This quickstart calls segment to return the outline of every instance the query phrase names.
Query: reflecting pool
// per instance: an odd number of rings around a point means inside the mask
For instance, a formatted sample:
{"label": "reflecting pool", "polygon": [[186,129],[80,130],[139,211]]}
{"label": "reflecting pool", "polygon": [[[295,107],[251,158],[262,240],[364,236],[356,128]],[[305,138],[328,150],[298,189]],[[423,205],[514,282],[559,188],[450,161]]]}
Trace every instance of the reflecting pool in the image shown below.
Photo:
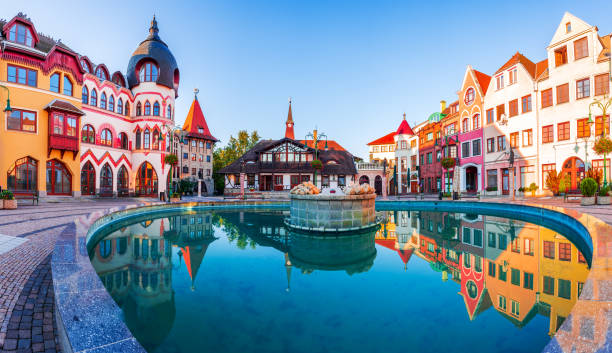
{"label": "reflecting pool", "polygon": [[287,212],[272,210],[180,213],[157,218],[145,217],[109,228],[90,252],[90,259],[107,290],[122,309],[125,322],[139,342],[150,352],[489,352],[540,352],[568,315],[581,291],[589,270],[584,257],[570,241],[552,230],[522,221],[474,214],[414,211],[380,211],[384,221],[379,231],[332,238],[289,232],[282,223]]}

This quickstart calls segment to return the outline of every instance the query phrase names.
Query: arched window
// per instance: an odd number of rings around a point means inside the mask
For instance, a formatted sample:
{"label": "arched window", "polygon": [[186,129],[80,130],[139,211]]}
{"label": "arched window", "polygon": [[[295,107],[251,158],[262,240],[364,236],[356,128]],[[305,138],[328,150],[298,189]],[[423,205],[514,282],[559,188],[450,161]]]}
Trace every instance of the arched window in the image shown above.
{"label": "arched window", "polygon": [[83,84],[82,91],[82,103],[84,104],[88,104],[89,100],[89,95],[87,87],[84,85]]}
{"label": "arched window", "polygon": [[73,87],[72,83],[68,77],[69,76],[64,75],[63,88],[63,94],[65,95],[72,96],[73,94]]}
{"label": "arched window", "polygon": [[29,157],[25,157],[17,160],[7,174],[7,181],[8,189],[16,193],[35,193],[37,190],[37,180],[38,174],[37,165],[37,161]]}
{"label": "arched window", "polygon": [[143,148],[145,149],[149,149],[150,147],[150,132],[148,128],[144,131],[144,135]]}
{"label": "arched window", "polygon": [[154,130],[153,135],[153,140],[152,149],[157,150],[159,149],[159,132],[158,130]]}
{"label": "arched window", "polygon": [[103,68],[102,67],[98,67],[96,71],[96,76],[102,80],[108,80],[107,75]]}
{"label": "arched window", "polygon": [[33,48],[34,43],[32,34],[30,29],[21,23],[16,23],[10,28],[8,37],[10,41],[16,42]]}
{"label": "arched window", "polygon": [[151,106],[149,102],[147,102],[149,101],[145,102],[144,113],[145,116],[147,116],[151,115]]}
{"label": "arched window", "polygon": [[57,160],[51,160],[47,162],[46,176],[47,190],[47,195],[71,195],[71,176],[68,170],[63,163]]}
{"label": "arched window", "polygon": [[125,106],[125,115],[128,116],[130,115],[130,107],[129,102],[126,101]]}
{"label": "arched window", "polygon": [[113,191],[113,174],[111,169],[108,163],[106,163],[102,168],[100,174],[100,194],[105,195],[112,195]]}
{"label": "arched window", "polygon": [[88,64],[85,59],[81,59],[81,66],[85,72],[90,73],[89,65]]}
{"label": "arched window", "polygon": [[115,104],[114,97],[112,94],[109,98],[108,110],[114,112],[114,106]]}
{"label": "arched window", "polygon": [[469,120],[468,118],[464,118],[462,124],[462,132],[464,133],[469,131]]}
{"label": "arched window", "polygon": [[473,117],[473,129],[475,130],[480,128],[480,116],[479,114],[475,114]]}
{"label": "arched window", "polygon": [[94,144],[95,142],[95,132],[94,127],[88,124],[83,126],[81,134],[82,142]]}
{"label": "arched window", "polygon": [[117,177],[117,192],[118,196],[127,196],[129,193],[129,185],[128,172],[126,167],[122,165],[118,172]]}
{"label": "arched window", "polygon": [[53,92],[59,93],[60,91],[60,75],[59,73],[55,73],[51,75],[50,80],[50,90]]}
{"label": "arched window", "polygon": [[119,135],[121,146],[122,149],[128,149],[128,138],[126,133],[122,132]]}
{"label": "arched window", "polygon": [[117,103],[117,113],[122,115],[123,113],[123,103],[121,98],[120,98]]}
{"label": "arched window", "polygon": [[170,104],[168,104],[167,108],[166,117],[169,119],[173,118],[172,117],[172,109]]}
{"label": "arched window", "polygon": [[136,110],[136,114],[137,116],[141,116],[142,114],[142,109],[141,102],[138,102]]}
{"label": "arched window", "polygon": [[81,195],[95,195],[95,170],[92,164],[88,161],[84,165],[81,170]]}
{"label": "arched window", "polygon": [[141,149],[141,131],[139,128],[136,132],[136,150]]}
{"label": "arched window", "polygon": [[100,102],[100,108],[102,109],[106,109],[107,107],[107,97],[104,91],[101,95]]}
{"label": "arched window", "polygon": [[160,106],[158,102],[156,101],[153,106],[153,115],[156,116],[160,116]]}
{"label": "arched window", "polygon": [[102,145],[112,146],[112,132],[108,129],[103,129],[101,133],[101,137],[100,142]]}
{"label": "arched window", "polygon": [[158,77],[158,72],[159,72],[158,68],[155,64],[151,62],[146,62],[148,63],[143,64],[140,70],[139,74],[139,78],[140,82],[153,82],[157,81]]}
{"label": "arched window", "polygon": [[94,89],[92,89],[91,94],[90,105],[95,106],[97,106],[97,91]]}
{"label": "arched window", "polygon": [[136,175],[135,190],[136,194],[140,196],[152,196],[157,194],[158,186],[158,182],[157,175],[152,165],[148,162],[144,162],[140,167]]}

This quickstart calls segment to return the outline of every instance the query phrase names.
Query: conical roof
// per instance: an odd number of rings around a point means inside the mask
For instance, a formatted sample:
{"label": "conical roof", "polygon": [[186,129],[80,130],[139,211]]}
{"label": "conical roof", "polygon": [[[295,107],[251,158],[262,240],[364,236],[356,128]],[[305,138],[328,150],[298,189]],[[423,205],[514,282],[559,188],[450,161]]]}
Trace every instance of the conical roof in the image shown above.
{"label": "conical roof", "polygon": [[288,116],[286,122],[286,129],[285,136],[286,138],[295,139],[294,130],[294,122],[292,116],[291,99],[289,99],[289,103]]}
{"label": "conical roof", "polygon": [[212,136],[209,129],[205,118],[199,103],[197,96],[195,96],[183,126],[183,130],[187,132],[187,136],[192,137],[210,140],[213,141],[219,141],[213,136]]}
{"label": "conical roof", "polygon": [[414,133],[410,126],[406,120],[406,115],[404,112],[403,117],[403,119],[398,128],[396,132],[396,135],[403,135],[401,134],[410,135],[414,135]]}

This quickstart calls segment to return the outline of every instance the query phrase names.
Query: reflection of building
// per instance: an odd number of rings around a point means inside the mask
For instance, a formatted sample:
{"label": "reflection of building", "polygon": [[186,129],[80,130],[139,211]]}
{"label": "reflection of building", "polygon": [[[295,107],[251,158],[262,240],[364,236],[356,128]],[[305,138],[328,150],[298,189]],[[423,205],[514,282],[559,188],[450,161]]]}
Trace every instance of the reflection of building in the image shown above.
{"label": "reflection of building", "polygon": [[[411,216],[411,212],[407,211],[385,211],[385,218],[386,221],[382,223],[381,228],[375,233],[375,243],[391,250],[396,251],[404,264],[404,268],[407,269],[407,264],[414,250],[415,244],[410,243],[413,233],[412,228],[411,230],[409,217]],[[416,217],[416,212],[412,212],[412,217]]]}

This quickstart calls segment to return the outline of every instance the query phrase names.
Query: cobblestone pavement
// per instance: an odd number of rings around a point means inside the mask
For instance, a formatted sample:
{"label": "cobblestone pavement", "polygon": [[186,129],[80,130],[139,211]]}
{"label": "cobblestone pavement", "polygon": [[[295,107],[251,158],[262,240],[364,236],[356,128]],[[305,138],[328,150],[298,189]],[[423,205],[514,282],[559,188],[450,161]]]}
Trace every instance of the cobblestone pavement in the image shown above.
{"label": "cobblestone pavement", "polygon": [[[0,255],[0,352],[59,352],[54,315],[52,276],[50,266],[50,255],[54,247],[56,239],[64,232],[75,232],[74,219],[79,216],[118,206],[140,203],[142,199],[109,199],[105,200],[87,200],[50,203],[43,202],[38,206],[22,205],[16,210],[0,210],[0,235],[11,236],[26,240]],[[584,207],[575,202],[564,203],[560,198],[526,198],[514,201],[518,203],[536,203],[570,208],[593,215],[612,225],[612,206],[590,206]],[[508,198],[485,198],[481,201],[508,202]],[[205,201],[222,200],[222,198],[195,198],[188,201]],[[429,201],[437,198],[428,196]],[[396,200],[395,196],[388,200]]]}

